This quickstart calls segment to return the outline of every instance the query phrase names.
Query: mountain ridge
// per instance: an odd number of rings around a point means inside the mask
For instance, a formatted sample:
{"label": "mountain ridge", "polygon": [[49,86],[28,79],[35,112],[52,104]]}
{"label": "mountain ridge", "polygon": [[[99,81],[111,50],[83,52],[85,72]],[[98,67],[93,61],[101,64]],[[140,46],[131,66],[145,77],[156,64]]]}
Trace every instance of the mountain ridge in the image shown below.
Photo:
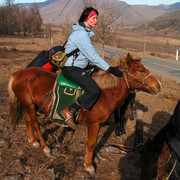
{"label": "mountain ridge", "polygon": [[[122,23],[127,25],[131,25],[140,23],[154,19],[166,13],[180,8],[180,2],[175,3],[169,5],[161,4],[157,6],[143,5],[130,5],[123,1],[111,0],[112,1],[100,0],[97,3],[97,5],[98,9],[102,8],[104,4],[105,4],[110,7],[113,3],[116,11],[120,11],[121,15],[117,22]],[[82,2],[78,0],[69,1],[68,5],[66,0],[49,0],[44,2],[38,3],[36,3],[40,11],[41,16],[43,20],[43,23],[50,23],[58,25],[62,24],[68,21],[73,21],[71,22],[77,21],[77,19],[81,11],[82,8],[83,10]],[[27,9],[31,8],[32,4],[35,4],[33,3],[23,3],[23,4]],[[64,10],[62,9],[66,7]]]}

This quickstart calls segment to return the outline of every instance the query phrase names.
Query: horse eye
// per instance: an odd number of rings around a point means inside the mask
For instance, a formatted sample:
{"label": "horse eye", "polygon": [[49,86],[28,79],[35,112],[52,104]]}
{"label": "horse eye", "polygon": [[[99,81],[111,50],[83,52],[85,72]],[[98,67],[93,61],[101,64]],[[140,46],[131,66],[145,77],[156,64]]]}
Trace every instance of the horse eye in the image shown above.
{"label": "horse eye", "polygon": [[140,70],[141,73],[145,73],[145,70]]}

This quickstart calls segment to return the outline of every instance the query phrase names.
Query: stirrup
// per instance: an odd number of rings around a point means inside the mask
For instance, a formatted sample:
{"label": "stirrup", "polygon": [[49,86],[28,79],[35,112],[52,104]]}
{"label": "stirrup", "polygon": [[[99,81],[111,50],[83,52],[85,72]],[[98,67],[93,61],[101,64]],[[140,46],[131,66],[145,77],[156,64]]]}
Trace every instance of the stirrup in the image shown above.
{"label": "stirrup", "polygon": [[70,116],[66,119],[64,121],[67,123],[68,120],[74,116],[74,114]]}

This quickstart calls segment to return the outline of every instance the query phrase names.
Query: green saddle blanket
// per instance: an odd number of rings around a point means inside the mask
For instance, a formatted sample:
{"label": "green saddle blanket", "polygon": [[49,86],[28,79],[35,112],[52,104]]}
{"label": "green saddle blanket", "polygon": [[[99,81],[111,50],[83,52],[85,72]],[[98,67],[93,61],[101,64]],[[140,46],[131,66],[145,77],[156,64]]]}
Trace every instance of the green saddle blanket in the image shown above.
{"label": "green saddle blanket", "polygon": [[58,77],[55,83],[53,93],[54,91],[54,99],[51,114],[51,121],[56,122],[62,124],[64,124],[65,123],[63,118],[62,113],[61,111],[73,104],[79,96],[83,93],[83,89],[74,83],[69,80],[64,76],[62,72],[61,72]]}

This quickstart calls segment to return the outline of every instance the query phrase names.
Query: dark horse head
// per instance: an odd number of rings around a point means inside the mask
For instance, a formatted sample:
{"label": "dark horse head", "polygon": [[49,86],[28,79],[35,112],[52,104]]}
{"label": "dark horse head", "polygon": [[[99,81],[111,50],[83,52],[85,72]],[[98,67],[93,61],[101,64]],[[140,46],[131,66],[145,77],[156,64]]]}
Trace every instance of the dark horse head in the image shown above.
{"label": "dark horse head", "polygon": [[174,112],[169,121],[154,137],[153,140],[149,139],[147,141],[144,146],[144,148],[141,153],[141,162],[142,160],[141,169],[141,180],[150,180],[155,179],[162,180],[162,179],[167,177],[168,165],[168,159],[172,150],[174,153],[176,158],[180,160],[180,101],[179,101],[174,111]]}

